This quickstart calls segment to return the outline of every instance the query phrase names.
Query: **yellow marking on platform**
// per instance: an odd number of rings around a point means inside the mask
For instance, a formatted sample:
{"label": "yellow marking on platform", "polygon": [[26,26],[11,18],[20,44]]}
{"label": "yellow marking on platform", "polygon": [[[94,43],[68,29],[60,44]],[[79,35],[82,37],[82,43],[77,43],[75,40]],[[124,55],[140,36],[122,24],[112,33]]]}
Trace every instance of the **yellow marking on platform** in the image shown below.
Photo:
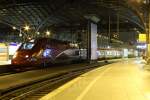
{"label": "yellow marking on platform", "polygon": [[[85,76],[89,74],[91,72],[96,71],[94,70],[93,70],[89,72],[79,76],[79,77],[76,78],[62,86],[48,94],[49,95],[46,95],[39,100],[49,100],[56,96],[58,94],[65,90],[73,85],[75,84],[73,83],[79,82],[77,81],[81,80],[82,77],[80,76]],[[89,84],[83,93],[82,91],[82,94],[75,100],[81,100],[83,97],[93,85],[100,77],[102,77],[103,74],[111,68],[106,68],[108,69],[105,69],[103,73],[99,73],[102,75],[97,77],[96,78],[94,81],[92,81],[90,85]]]}
{"label": "yellow marking on platform", "polygon": [[103,71],[103,73],[99,73],[101,74],[97,76],[85,89],[78,97],[76,100],[82,100],[85,95],[86,93],[87,95],[87,93],[98,80],[109,70],[110,70],[111,67]]}
{"label": "yellow marking on platform", "polygon": [[73,85],[73,84],[81,79],[81,77],[78,77],[74,79],[61,87],[60,87],[47,95],[41,98],[40,100],[49,100],[53,98],[55,96],[68,88]]}

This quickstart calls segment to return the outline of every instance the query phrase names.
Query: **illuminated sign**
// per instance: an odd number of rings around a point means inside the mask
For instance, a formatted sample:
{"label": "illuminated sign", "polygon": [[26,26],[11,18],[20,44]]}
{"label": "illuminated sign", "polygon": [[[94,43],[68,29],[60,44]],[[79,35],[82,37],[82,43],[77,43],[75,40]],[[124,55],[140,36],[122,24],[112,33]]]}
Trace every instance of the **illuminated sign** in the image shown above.
{"label": "illuminated sign", "polygon": [[139,39],[137,40],[141,43],[146,43],[146,34],[139,34]]}
{"label": "illuminated sign", "polygon": [[146,44],[141,45],[143,44],[135,46],[139,49],[146,49]]}

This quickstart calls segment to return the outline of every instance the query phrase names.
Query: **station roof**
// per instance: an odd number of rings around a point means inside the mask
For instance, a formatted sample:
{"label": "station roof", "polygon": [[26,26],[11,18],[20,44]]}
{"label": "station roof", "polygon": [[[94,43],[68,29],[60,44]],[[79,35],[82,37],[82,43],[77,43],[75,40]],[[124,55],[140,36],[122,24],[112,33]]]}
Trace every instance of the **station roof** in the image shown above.
{"label": "station roof", "polygon": [[[94,19],[99,21],[98,24],[103,27],[101,28],[107,29],[109,17],[112,25],[111,29],[112,28],[115,29],[118,27],[123,30],[129,31],[136,27],[137,28],[142,31],[144,30],[144,24],[136,8],[127,0],[0,0],[0,30],[4,29],[8,30],[14,26],[18,29],[22,28],[26,25],[30,26],[34,32],[46,29],[47,28],[53,26],[62,26],[60,25],[66,26],[77,25],[81,25],[87,22],[88,19],[94,18]],[[117,23],[119,23],[119,26],[117,26]]]}

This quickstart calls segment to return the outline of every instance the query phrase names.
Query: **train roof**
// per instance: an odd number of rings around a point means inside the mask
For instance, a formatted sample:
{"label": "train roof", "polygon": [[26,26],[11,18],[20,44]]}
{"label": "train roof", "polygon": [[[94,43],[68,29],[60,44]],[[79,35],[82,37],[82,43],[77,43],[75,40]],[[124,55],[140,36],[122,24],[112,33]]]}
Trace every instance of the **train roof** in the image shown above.
{"label": "train roof", "polygon": [[71,42],[67,41],[64,41],[55,39],[49,38],[37,38],[39,39],[34,40],[38,42],[39,41],[43,42],[46,41],[50,41],[56,43],[60,43],[67,44]]}

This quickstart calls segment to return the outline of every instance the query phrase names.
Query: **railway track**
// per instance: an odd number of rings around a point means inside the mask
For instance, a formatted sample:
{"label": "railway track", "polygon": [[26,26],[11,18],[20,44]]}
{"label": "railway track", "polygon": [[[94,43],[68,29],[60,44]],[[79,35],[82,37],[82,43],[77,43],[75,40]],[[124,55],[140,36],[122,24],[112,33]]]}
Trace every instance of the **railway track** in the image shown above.
{"label": "railway track", "polygon": [[12,65],[0,65],[0,76],[8,75],[16,73],[16,72],[10,70],[12,67]]}
{"label": "railway track", "polygon": [[[37,69],[42,69],[39,66],[35,66],[35,67],[28,67],[28,66],[26,66],[27,68],[23,70],[19,69],[19,67],[22,67],[22,66],[18,66],[17,67],[15,65],[0,65],[0,76],[4,76],[4,75],[10,75],[10,74],[21,73],[21,72],[29,71],[29,70],[37,70]],[[57,65],[57,66],[62,66],[62,65]],[[38,67],[36,68],[36,67]],[[27,68],[29,68],[27,69]],[[15,70],[15,69],[17,69]],[[103,60],[104,61],[104,60]],[[102,61],[101,62],[102,62]],[[83,63],[84,64],[84,63]],[[68,66],[68,65],[67,65]]]}
{"label": "railway track", "polygon": [[40,81],[32,84],[30,84],[26,86],[20,87],[17,89],[12,90],[5,92],[1,94],[0,100],[36,100],[40,98],[53,90],[64,83],[74,78],[75,77],[95,68],[100,65],[98,63],[97,65],[91,66],[87,66],[87,67],[74,70],[73,70],[69,72],[63,73],[58,75],[45,80]]}
{"label": "railway track", "polygon": [[[33,67],[27,66],[22,66],[8,65],[0,65],[0,76],[8,75],[13,74],[24,72],[34,70],[38,70],[43,69],[43,67],[39,66],[31,66]],[[54,69],[54,66],[58,66],[58,67],[63,65],[54,65],[49,68],[53,67]],[[69,66],[71,65],[67,65],[67,64],[64,66]],[[75,64],[70,64],[73,65],[77,65]],[[44,67],[44,68],[48,68],[49,67]],[[79,65],[78,62],[77,64]],[[83,62],[82,64],[84,64]]]}

